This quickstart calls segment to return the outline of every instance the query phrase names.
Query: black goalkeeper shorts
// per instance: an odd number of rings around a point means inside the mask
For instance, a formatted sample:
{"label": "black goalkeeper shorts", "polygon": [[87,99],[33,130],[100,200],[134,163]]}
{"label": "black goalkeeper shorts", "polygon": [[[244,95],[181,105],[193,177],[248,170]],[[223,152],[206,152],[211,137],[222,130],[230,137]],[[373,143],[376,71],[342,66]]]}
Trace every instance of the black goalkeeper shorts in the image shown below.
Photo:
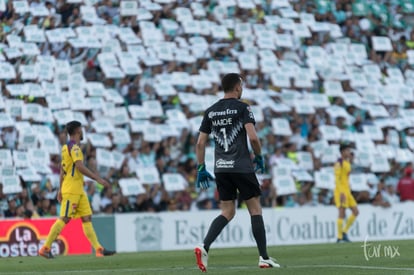
{"label": "black goalkeeper shorts", "polygon": [[237,191],[239,191],[240,195],[243,200],[247,200],[251,198],[256,197],[261,195],[261,191],[260,186],[255,173],[215,173],[216,181],[217,188],[220,200],[225,201],[233,200],[237,199]]}

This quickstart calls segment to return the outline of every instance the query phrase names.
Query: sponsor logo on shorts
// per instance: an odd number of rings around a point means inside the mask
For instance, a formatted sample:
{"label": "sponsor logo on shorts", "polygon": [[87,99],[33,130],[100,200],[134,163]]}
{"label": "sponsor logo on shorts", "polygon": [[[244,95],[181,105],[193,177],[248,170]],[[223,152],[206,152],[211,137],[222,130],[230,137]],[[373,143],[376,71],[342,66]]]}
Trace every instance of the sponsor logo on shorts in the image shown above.
{"label": "sponsor logo on shorts", "polygon": [[216,162],[216,168],[234,168],[235,161],[233,160],[228,160],[218,159]]}

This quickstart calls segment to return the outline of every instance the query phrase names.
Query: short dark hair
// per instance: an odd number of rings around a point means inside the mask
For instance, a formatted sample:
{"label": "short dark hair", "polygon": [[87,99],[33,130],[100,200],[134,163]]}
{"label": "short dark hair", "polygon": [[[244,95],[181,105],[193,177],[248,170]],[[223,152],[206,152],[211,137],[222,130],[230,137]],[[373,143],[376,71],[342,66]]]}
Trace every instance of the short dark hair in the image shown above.
{"label": "short dark hair", "polygon": [[348,144],[341,144],[339,148],[339,150],[341,153],[347,149],[348,149],[352,147]]}
{"label": "short dark hair", "polygon": [[70,121],[70,122],[66,124],[66,129],[69,135],[73,135],[74,134],[76,129],[82,126],[82,124],[78,121]]}
{"label": "short dark hair", "polygon": [[226,93],[234,90],[235,87],[242,82],[243,78],[240,74],[234,73],[228,73],[230,74],[226,74],[222,79],[221,83],[223,91]]}

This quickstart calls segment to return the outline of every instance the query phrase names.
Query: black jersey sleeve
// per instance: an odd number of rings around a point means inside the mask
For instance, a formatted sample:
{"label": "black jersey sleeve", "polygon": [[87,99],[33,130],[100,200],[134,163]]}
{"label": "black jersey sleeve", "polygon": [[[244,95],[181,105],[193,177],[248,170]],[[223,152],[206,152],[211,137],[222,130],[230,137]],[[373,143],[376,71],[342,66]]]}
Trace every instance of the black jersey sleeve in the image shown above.
{"label": "black jersey sleeve", "polygon": [[255,124],[255,120],[254,115],[249,105],[246,104],[242,111],[243,112],[242,115],[243,125],[248,124],[246,123],[251,123]]}
{"label": "black jersey sleeve", "polygon": [[202,122],[200,126],[199,131],[208,134],[210,134],[212,130],[211,127],[211,120],[209,118],[208,113],[210,112],[206,111],[204,114]]}

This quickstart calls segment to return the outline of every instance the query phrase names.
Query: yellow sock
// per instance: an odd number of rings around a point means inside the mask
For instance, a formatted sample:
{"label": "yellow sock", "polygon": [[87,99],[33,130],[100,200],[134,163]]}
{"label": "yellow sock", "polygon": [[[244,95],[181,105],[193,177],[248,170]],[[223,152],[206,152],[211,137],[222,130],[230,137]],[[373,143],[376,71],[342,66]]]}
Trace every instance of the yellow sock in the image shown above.
{"label": "yellow sock", "polygon": [[83,230],[85,235],[95,250],[96,250],[101,247],[100,243],[99,243],[95,232],[91,222],[85,222],[83,223],[82,224]]}
{"label": "yellow sock", "polygon": [[51,228],[47,238],[44,244],[44,246],[50,249],[50,248],[52,244],[56,239],[62,230],[65,226],[65,224],[61,219],[57,219],[56,221]]}
{"label": "yellow sock", "polygon": [[343,231],[343,233],[347,233],[349,229],[352,225],[354,222],[356,218],[356,216],[355,216],[352,214],[351,214],[347,221],[346,225]]}
{"label": "yellow sock", "polygon": [[337,233],[338,239],[342,239],[343,237],[343,219],[338,218],[337,221]]}

